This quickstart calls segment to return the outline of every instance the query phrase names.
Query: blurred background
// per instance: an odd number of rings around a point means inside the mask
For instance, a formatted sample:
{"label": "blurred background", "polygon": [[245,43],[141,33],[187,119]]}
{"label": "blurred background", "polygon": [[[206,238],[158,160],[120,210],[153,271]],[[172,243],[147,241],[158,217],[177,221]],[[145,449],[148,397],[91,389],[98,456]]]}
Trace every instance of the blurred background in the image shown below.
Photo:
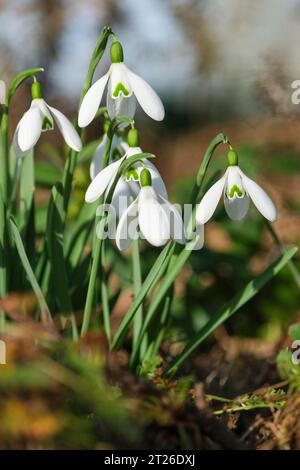
{"label": "blurred background", "polygon": [[[110,25],[124,46],[125,61],[129,67],[148,81],[161,96],[166,108],[166,119],[161,123],[153,122],[138,111],[136,121],[141,133],[142,149],[157,154],[156,163],[166,181],[172,201],[184,203],[187,199],[194,177],[207,145],[219,131],[227,134],[240,156],[240,167],[251,177],[255,178],[275,200],[279,210],[279,220],[273,225],[286,246],[300,243],[300,106],[292,103],[292,81],[300,79],[300,0],[209,0],[0,0],[0,78],[8,82],[21,70],[42,65],[46,72],[40,76],[46,99],[71,117],[75,115],[81,90],[92,51],[103,26]],[[216,348],[210,340],[185,367],[182,374],[192,373],[205,382],[206,390],[226,396],[233,396],[254,389],[267,381],[273,382],[276,354],[289,343],[288,327],[300,319],[299,290],[287,267],[234,317],[215,333]],[[240,223],[230,222],[220,204],[214,219],[205,228],[205,248],[193,255],[176,282],[172,313],[174,326],[169,332],[167,352],[176,355],[185,340],[195,333],[221,305],[278,256],[279,249],[268,231],[262,218],[253,207],[245,220]],[[60,134],[56,131],[43,135],[36,152],[37,206],[37,226],[44,227],[49,194],[49,181],[53,175],[53,183],[60,178],[65,159]],[[124,288],[114,309],[112,318],[116,323],[123,317],[132,298],[132,292],[128,289],[130,273],[121,260],[116,270]],[[76,215],[83,202],[83,194],[89,182],[87,161],[76,169],[72,214]],[[19,119],[30,103],[29,84],[20,88],[15,96],[11,116],[11,136]],[[78,436],[64,435],[61,447],[94,447],[95,431],[91,431],[87,445],[80,433],[83,420],[74,418]],[[208,176],[224,171],[226,148],[219,147]],[[147,272],[157,254],[151,247],[145,245],[143,260]],[[87,141],[100,138],[101,122],[94,122],[87,132]],[[126,359],[121,355],[117,367],[110,363],[113,379],[119,378]],[[99,78],[109,67],[108,50],[95,73]],[[12,411],[22,424],[16,405],[12,403],[5,416],[10,427]],[[29,436],[29,447],[40,439],[40,429],[37,424],[36,434]],[[73,398],[72,404],[76,416],[81,398]],[[45,417],[44,429],[51,425],[51,412]],[[42,167],[50,173],[46,184],[42,177]],[[76,363],[71,354],[63,352],[72,366]],[[89,345],[82,345],[89,353],[94,346],[92,337]],[[89,390],[93,389],[94,374],[90,372],[91,384]],[[16,352],[23,359],[23,348]],[[77,357],[79,370],[83,363]],[[125,373],[125,390],[128,378]]]}

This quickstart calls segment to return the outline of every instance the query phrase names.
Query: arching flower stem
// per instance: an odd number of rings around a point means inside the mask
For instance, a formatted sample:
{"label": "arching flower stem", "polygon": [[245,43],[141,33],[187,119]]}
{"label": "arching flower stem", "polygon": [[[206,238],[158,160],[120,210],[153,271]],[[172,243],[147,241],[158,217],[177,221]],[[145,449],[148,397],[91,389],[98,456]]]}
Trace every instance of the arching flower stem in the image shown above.
{"label": "arching flower stem", "polygon": [[[79,111],[81,103],[85,95],[91,86],[96,68],[100,61],[106,48],[107,42],[109,38],[113,33],[110,27],[105,26],[102,31],[92,55],[85,80],[82,90],[80,99],[79,104],[78,111]],[[64,170],[63,176],[64,198],[64,205],[65,219],[67,214],[73,179],[73,175],[76,167],[77,161],[77,152],[73,150],[70,150],[68,156]],[[78,120],[76,117],[76,122],[75,127],[80,137],[82,136],[82,129],[77,125]]]}
{"label": "arching flower stem", "polygon": [[[87,332],[89,327],[91,314],[93,306],[95,293],[95,287],[100,264],[102,257],[102,246],[103,240],[100,233],[99,235],[94,237],[91,266],[91,271],[84,310],[83,321],[81,331],[81,336]],[[102,169],[108,165],[111,149],[113,137],[119,126],[122,122],[127,121],[132,122],[132,119],[124,116],[120,116],[112,120],[107,131],[107,138],[102,163]],[[110,203],[113,195],[113,192],[117,183],[117,178],[113,184],[106,200],[107,203]],[[104,232],[105,226],[103,216],[100,216],[101,227]],[[99,200],[99,205],[103,204],[104,198],[103,194]],[[99,217],[96,216],[95,221],[95,229],[99,222]],[[104,292],[104,288],[103,285],[101,291]],[[104,282],[102,278],[102,283]]]}

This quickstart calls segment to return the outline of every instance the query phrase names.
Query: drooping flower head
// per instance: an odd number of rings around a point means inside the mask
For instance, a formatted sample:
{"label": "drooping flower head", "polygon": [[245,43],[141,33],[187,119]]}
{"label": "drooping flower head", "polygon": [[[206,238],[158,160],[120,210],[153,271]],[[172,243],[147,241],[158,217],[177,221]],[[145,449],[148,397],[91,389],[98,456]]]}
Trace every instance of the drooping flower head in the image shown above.
{"label": "drooping flower head", "polygon": [[111,60],[111,65],[107,73],[94,83],[85,95],[80,107],[78,119],[78,123],[80,127],[86,127],[94,118],[100,105],[104,91],[107,85],[107,92],[106,105],[111,119],[119,115],[127,115],[133,117],[135,113],[136,99],[146,114],[147,114],[153,119],[159,121],[163,120],[164,116],[164,107],[161,100],[157,94],[148,83],[128,68],[123,61],[123,50],[121,45],[118,41],[114,41],[111,46],[110,54]]}
{"label": "drooping flower head", "polygon": [[[135,155],[142,153],[142,150],[139,145],[139,133],[134,127],[128,131],[127,144],[122,141],[121,149],[126,150],[125,154],[117,160],[112,162],[106,167],[97,173],[90,184],[86,192],[85,199],[87,203],[92,203],[108,192],[114,181],[120,167],[125,160]],[[127,171],[125,175],[121,175],[114,191],[112,203],[116,208],[121,195],[127,197],[129,202],[130,198],[137,195],[139,188],[138,182],[140,173],[144,167],[148,169],[151,175],[153,186],[158,193],[167,199],[167,193],[165,185],[156,167],[148,160],[144,159],[142,164],[138,162],[131,166]],[[103,147],[98,148],[97,167],[101,166],[103,155]],[[94,169],[97,166],[93,165]]]}
{"label": "drooping flower head", "polygon": [[22,117],[16,129],[14,137],[14,146],[17,156],[24,156],[31,149],[35,146],[40,137],[42,132],[53,130],[55,121],[65,141],[69,147],[78,152],[81,150],[82,146],[81,139],[73,126],[66,116],[54,107],[49,106],[43,98],[40,84],[36,79],[32,85],[32,100],[30,108]]}
{"label": "drooping flower head", "polygon": [[250,198],[261,214],[267,219],[272,222],[277,218],[277,210],[272,200],[262,188],[255,182],[244,174],[238,165],[238,157],[235,151],[231,148],[228,154],[228,161],[229,165],[223,177],[216,182],[207,192],[202,199],[196,211],[196,219],[199,224],[205,224],[212,216],[224,191],[224,201],[225,209],[229,217],[234,220],[242,220],[249,210]]}
{"label": "drooping flower head", "polygon": [[180,243],[184,243],[184,228],[181,216],[175,207],[166,199],[156,192],[152,184],[151,172],[145,167],[141,172],[139,177],[140,185],[140,190],[137,197],[122,215],[119,222],[116,233],[116,242],[117,246],[120,250],[124,250],[128,248],[137,235],[137,228],[139,227],[141,234],[148,242],[154,246],[162,246],[172,238]]}
{"label": "drooping flower head", "polygon": [[4,81],[2,80],[0,80],[0,105],[4,105],[6,102],[6,85]]}

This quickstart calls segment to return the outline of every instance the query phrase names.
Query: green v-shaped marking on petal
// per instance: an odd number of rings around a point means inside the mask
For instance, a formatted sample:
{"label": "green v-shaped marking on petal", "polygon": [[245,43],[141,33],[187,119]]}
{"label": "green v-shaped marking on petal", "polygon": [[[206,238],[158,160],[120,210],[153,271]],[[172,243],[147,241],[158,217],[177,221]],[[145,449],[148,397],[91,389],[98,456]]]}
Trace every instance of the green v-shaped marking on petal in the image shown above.
{"label": "green v-shaped marking on petal", "polygon": [[131,180],[134,181],[138,181],[138,174],[137,170],[133,167],[131,167],[126,171],[125,178],[127,182]]}
{"label": "green v-shaped marking on petal", "polygon": [[121,92],[124,96],[128,96],[129,94],[129,92],[124,85],[120,82],[121,83],[118,83],[113,93],[113,96],[117,98],[120,94]]}
{"label": "green v-shaped marking on petal", "polygon": [[242,197],[243,195],[243,191],[241,191],[241,189],[236,185],[234,185],[231,189],[229,193],[229,197],[231,198],[234,197],[234,196],[236,192],[237,196]]}

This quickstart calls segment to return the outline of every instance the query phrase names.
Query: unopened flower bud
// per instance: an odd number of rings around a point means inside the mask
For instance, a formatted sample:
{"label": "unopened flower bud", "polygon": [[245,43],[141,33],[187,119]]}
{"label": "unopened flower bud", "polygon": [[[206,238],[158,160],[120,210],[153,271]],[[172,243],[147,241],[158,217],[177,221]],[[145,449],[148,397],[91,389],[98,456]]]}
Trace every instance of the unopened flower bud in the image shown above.
{"label": "unopened flower bud", "polygon": [[136,128],[131,128],[128,133],[127,138],[128,145],[131,147],[139,147],[140,145],[139,133]]}

